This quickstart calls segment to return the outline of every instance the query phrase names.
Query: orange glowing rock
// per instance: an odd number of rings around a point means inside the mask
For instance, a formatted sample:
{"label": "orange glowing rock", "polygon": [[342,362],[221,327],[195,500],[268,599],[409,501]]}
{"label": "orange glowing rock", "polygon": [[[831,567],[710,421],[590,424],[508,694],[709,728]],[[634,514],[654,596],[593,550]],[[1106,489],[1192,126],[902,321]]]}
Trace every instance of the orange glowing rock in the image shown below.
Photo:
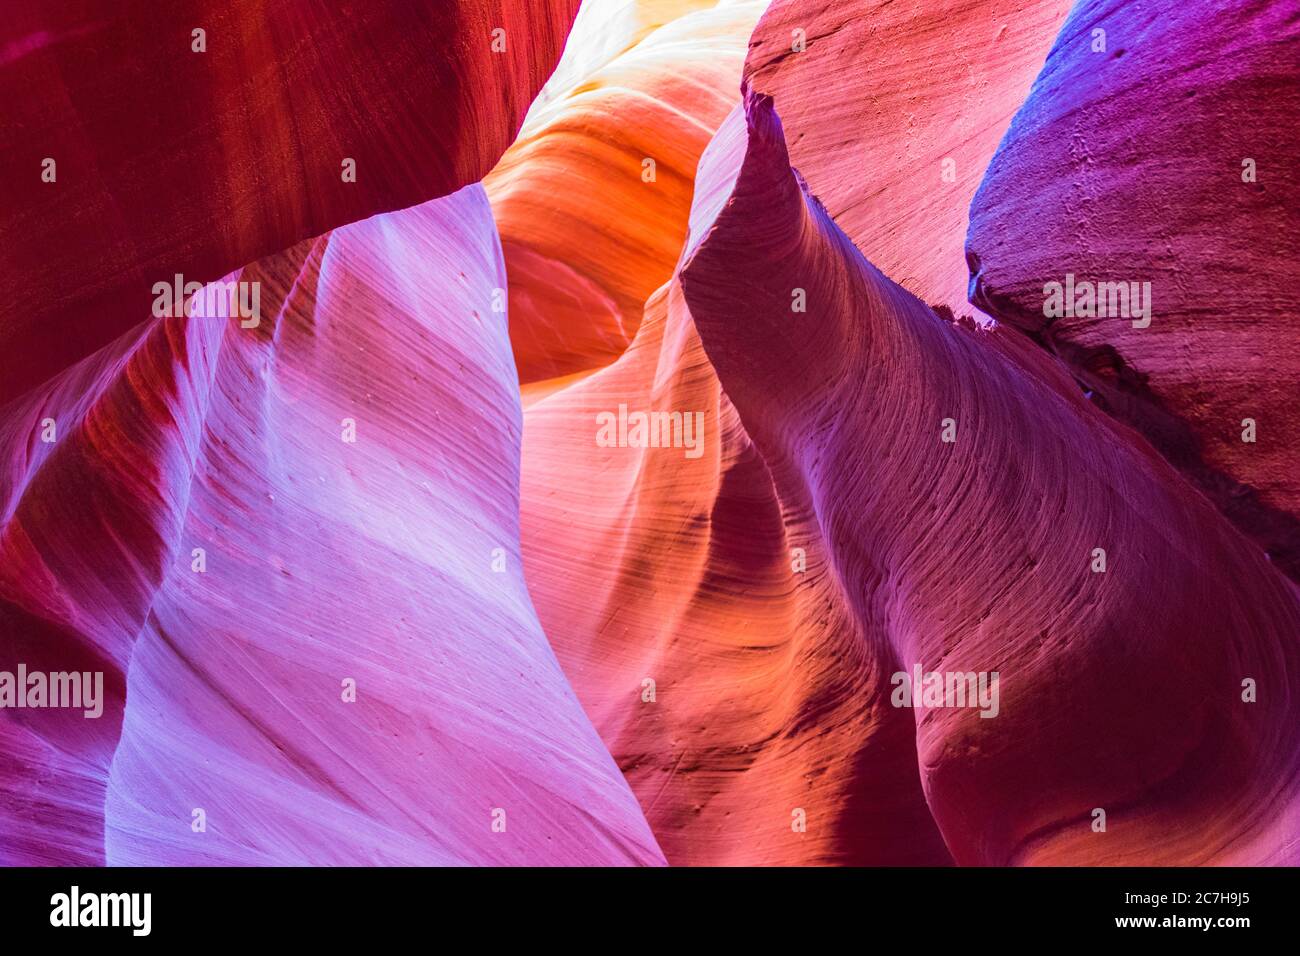
{"label": "orange glowing rock", "polygon": [[522,382],[529,383],[606,365],[624,350],[637,331],[647,297],[669,279],[684,238],[695,166],[714,130],[735,103],[748,37],[765,3],[749,2],[713,7],[697,2],[626,5],[625,19],[609,18],[603,5],[589,5],[576,22],[572,38],[556,74],[529,115],[517,141],[485,181],[501,235],[510,281],[511,335]]}

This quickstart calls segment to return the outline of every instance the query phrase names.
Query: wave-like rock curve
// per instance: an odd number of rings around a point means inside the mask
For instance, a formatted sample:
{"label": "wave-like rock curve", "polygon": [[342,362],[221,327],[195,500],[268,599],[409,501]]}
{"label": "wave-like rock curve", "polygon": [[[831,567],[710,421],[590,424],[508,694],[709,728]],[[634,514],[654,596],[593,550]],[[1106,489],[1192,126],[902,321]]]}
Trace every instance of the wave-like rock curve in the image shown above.
{"label": "wave-like rock curve", "polygon": [[[926,799],[957,863],[1273,863],[1294,861],[1299,749],[1295,736],[1300,598],[1294,586],[1137,435],[1098,412],[1054,361],[1013,331],[945,321],[865,260],[791,168],[772,98],[752,93],[745,98],[748,142],[742,162],[701,163],[700,182],[730,184],[727,200],[692,233],[680,282],[707,355],[780,488],[810,501],[834,568],[864,631],[901,670],[999,672],[1001,709],[993,720],[972,709],[926,708],[915,712],[917,747]],[[791,314],[791,289],[805,290],[808,315]],[[1109,815],[1105,833],[1090,826],[1098,807]],[[1243,680],[1259,686],[1258,703],[1244,701]],[[1106,571],[1092,570],[1097,548],[1107,553]]]}

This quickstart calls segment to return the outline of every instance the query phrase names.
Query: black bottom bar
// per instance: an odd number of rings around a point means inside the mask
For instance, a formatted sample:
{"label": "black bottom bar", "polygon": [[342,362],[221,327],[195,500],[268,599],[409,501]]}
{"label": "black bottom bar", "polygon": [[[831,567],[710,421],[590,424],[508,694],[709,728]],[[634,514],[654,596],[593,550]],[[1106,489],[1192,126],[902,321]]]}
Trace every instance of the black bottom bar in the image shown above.
{"label": "black bottom bar", "polygon": [[888,869],[670,869],[664,870],[412,869],[193,869],[0,869],[0,917],[7,942],[42,936],[42,943],[75,934],[81,943],[117,940],[130,946],[152,940],[199,943],[277,941],[299,943],[398,942],[415,934],[443,947],[462,934],[482,942],[580,940],[608,943],[673,938],[678,945],[714,937],[732,947],[742,939],[771,944],[777,934],[805,934],[804,949],[845,931],[861,942],[903,936],[965,942],[1096,938],[1186,941],[1192,936],[1227,944],[1295,930],[1294,869]]}

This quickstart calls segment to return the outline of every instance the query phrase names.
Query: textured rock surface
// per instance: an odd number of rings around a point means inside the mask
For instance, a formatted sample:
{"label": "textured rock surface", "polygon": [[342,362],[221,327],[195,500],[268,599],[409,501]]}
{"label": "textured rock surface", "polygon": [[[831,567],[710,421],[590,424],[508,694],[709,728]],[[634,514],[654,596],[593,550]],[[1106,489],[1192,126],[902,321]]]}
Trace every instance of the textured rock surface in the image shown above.
{"label": "textured rock surface", "polygon": [[[379,0],[358,6],[186,0],[148,14],[153,45],[139,42],[144,3],[14,10],[0,33],[0,92],[7,93],[0,264],[20,278],[0,314],[0,669],[103,670],[102,718],[54,709],[0,711],[0,863],[628,864],[1294,864],[1300,861],[1300,604],[1295,557],[1294,263],[1259,242],[1295,243],[1295,19],[1288,6],[1079,2],[1041,67],[1066,11],[1062,0],[895,0],[851,8],[825,0],[614,0],[586,4],[553,75],[576,2]],[[1153,282],[1153,323],[1042,318],[1043,284],[1066,276]],[[153,283],[174,275],[259,284],[262,320],[149,318]],[[972,707],[896,707],[891,677],[913,669],[998,674],[997,717]],[[649,448],[601,424],[626,414],[677,414],[694,436]],[[40,182],[42,157],[58,155],[58,181]],[[1258,420],[1259,442],[1238,441],[1244,417]],[[357,183],[338,177],[343,155],[357,159]]]}
{"label": "textured rock surface", "polygon": [[[703,865],[834,863],[922,865],[949,861],[921,797],[909,721],[886,704],[881,659],[862,635],[825,562],[821,539],[802,502],[784,502],[710,369],[675,282],[651,297],[639,334],[615,364],[530,406],[525,415],[523,538],[527,577],[543,626],[580,698],[634,788],[670,863]],[[705,453],[690,459],[682,448],[598,447],[596,416],[619,407],[702,415]],[[791,829],[796,809],[807,816],[807,832]]]}
{"label": "textured rock surface", "polygon": [[[579,0],[371,0],[346,7],[293,0],[178,0],[161,5],[140,0],[70,4],[8,3],[0,36],[0,141],[0,271],[23,278],[0,305],[0,405],[115,339],[149,314],[152,284],[181,273],[190,281],[210,282],[245,264],[347,222],[439,197],[482,178],[513,139],[531,100],[558,60]],[[206,29],[206,52],[193,52],[193,29]],[[492,30],[505,29],[505,52],[492,52]],[[343,182],[343,159],[356,160],[356,182]],[[55,159],[56,182],[41,181],[45,158]]]}
{"label": "textured rock surface", "polygon": [[[616,365],[530,405],[526,413],[523,504],[525,561],[542,622],[581,698],[631,781],[672,863],[935,863],[949,860],[919,799],[909,720],[887,706],[884,660],[865,639],[825,561],[821,536],[803,495],[779,495],[717,382],[674,283],[650,298],[642,332]],[[862,242],[884,249],[956,305],[964,295],[966,274],[960,249],[966,206],[998,137],[1040,63],[1063,5],[1041,4],[1014,19],[1009,5],[967,4],[921,16],[887,7],[849,20],[828,5],[776,3],[767,12],[752,39],[747,69],[791,104],[803,123],[796,144],[807,171],[825,181]],[[594,443],[595,415],[622,405],[635,409],[701,411],[711,436],[701,459],[687,460],[680,449],[602,449]],[[571,201],[583,241],[575,244],[535,209],[500,202],[496,172],[489,178],[513,269],[509,237],[526,220],[554,237],[556,259],[592,257],[616,263],[633,230],[585,196]],[[530,377],[592,365],[595,360],[565,339],[523,338],[518,275],[512,271],[512,334],[525,380],[541,351],[574,357],[570,365],[542,367]],[[516,146],[502,166],[550,199],[565,167],[562,153],[550,164]],[[949,54],[957,43],[967,71],[919,74],[908,62],[918,49]],[[546,303],[544,330],[597,327],[585,316],[603,314],[588,302],[583,317]],[[865,51],[893,65],[895,76],[873,70],[859,84],[845,85],[842,70]],[[959,160],[957,183],[938,191],[940,159],[952,152]],[[869,176],[834,137],[846,138],[876,158]],[[803,54],[790,55],[790,31],[798,22],[814,40]],[[725,182],[694,198],[697,210],[728,199]],[[593,41],[579,30],[564,59],[577,61]],[[793,833],[790,816],[796,806],[809,814],[809,832]],[[744,137],[734,132],[713,150],[743,149]],[[794,548],[807,552],[808,572],[792,572]],[[920,129],[913,120],[921,102],[937,111]],[[643,679],[656,680],[656,702],[641,700]],[[634,166],[621,175],[632,195],[640,196]],[[872,177],[871,195],[863,207],[864,180]]]}
{"label": "textured rock surface", "polygon": [[[1300,308],[1300,188],[1293,170],[1300,139],[1295,117],[1300,110],[1300,24],[1294,3],[1161,2],[1136,5],[1085,0],[1075,7],[975,199],[968,242],[973,302],[1002,320],[1038,334],[1114,417],[1135,426],[1293,577],[1300,580],[1300,436],[1295,404],[1300,391],[1300,353],[1295,317]],[[1150,283],[1151,324],[1138,328],[1126,316],[1044,318],[1044,285],[1069,275],[1094,282]],[[1256,442],[1242,442],[1243,419],[1255,421]]]}
{"label": "textured rock surface", "polygon": [[518,139],[486,181],[502,238],[510,281],[511,334],[522,381],[528,383],[608,364],[627,347],[639,325],[647,297],[669,279],[684,238],[695,165],[714,130],[734,104],[749,34],[766,4],[761,2],[710,4],[681,0],[669,3],[590,4],[584,9],[560,67],[532,110]]}
{"label": "textured rock surface", "polygon": [[[0,598],[9,655],[35,649],[65,667],[92,660],[111,670],[112,708],[101,720],[61,719],[57,710],[6,716],[1,833],[4,862],[97,862],[136,864],[651,863],[663,860],[630,790],[574,697],[537,622],[521,573],[517,506],[520,406],[504,316],[490,311],[491,290],[505,284],[503,263],[484,191],[475,185],[442,200],[357,223],[241,270],[239,279],[261,282],[266,317],[255,331],[225,319],[156,320],[130,349],[105,349],[5,414],[9,475],[24,474],[0,536]],[[45,411],[58,412],[62,437],[44,459],[20,470],[13,447]],[[505,809],[506,832],[493,832],[493,808]],[[206,832],[190,829],[195,808],[206,812]],[[345,679],[356,681],[356,702],[342,700]],[[204,548],[205,571],[194,571],[194,548]]]}
{"label": "textured rock surface", "polygon": [[[1054,363],[1014,331],[947,322],[868,263],[790,169],[782,130],[769,97],[752,94],[746,101],[749,144],[740,165],[720,151],[700,165],[700,192],[730,186],[730,199],[693,230],[680,282],[708,356],[783,495],[805,498],[828,542],[831,564],[868,638],[903,669],[999,671],[1001,713],[989,721],[970,708],[916,710],[917,749],[926,798],[957,863],[1276,863],[1296,860],[1297,704],[1290,692],[1300,674],[1300,598],[1294,586],[1140,438],[1098,412]],[[790,315],[790,288],[807,288],[808,315]],[[1249,676],[1262,687],[1258,703],[1243,704],[1240,682]],[[1110,568],[1093,574],[1088,560],[1094,548],[1106,548]],[[1093,833],[1090,813],[1107,807],[1109,830]],[[956,423],[956,442],[940,440],[946,418]]]}
{"label": "textured rock surface", "polygon": [[845,233],[883,272],[928,303],[943,304],[959,313],[965,305],[967,275],[961,252],[970,201],[1011,117],[1020,106],[1070,5],[1068,0],[880,0],[850,6],[830,0],[775,0],[755,31],[746,63],[746,78],[755,90],[773,96],[787,133],[791,161]]}
{"label": "textured rock surface", "polygon": [[[634,789],[670,862],[682,864],[941,863],[950,861],[920,795],[910,722],[884,705],[879,664],[827,572],[819,537],[795,503],[783,503],[707,363],[676,284],[668,282],[641,305],[642,287],[624,296],[620,326],[635,339],[614,363],[587,378],[526,387],[523,518],[526,573],[544,628],[579,696]],[[624,347],[615,337],[599,350],[575,338],[602,328],[599,308],[566,310],[530,296],[567,285],[548,259],[546,271],[522,280],[508,237],[535,231],[558,260],[601,263],[607,284],[665,282],[685,237],[695,160],[728,104],[737,102],[744,43],[762,5],[744,4],[680,16],[608,65],[573,74],[572,64],[590,63],[593,51],[624,45],[615,20],[580,21],[555,79],[584,93],[547,100],[534,138],[534,119],[488,183],[504,233],[511,278],[512,340],[524,379],[603,364]],[[600,447],[595,417],[622,404],[634,411],[670,411],[701,416],[705,431],[698,458],[679,448]],[[653,184],[642,183],[634,156],[607,169],[594,162],[638,129],[658,156],[685,156]],[[635,248],[641,237],[665,233],[663,246]],[[558,132],[581,119],[591,138]],[[806,833],[791,829],[796,808],[810,820]],[[796,549],[803,549],[806,572],[791,572]],[[641,3],[640,19],[669,11]],[[626,217],[610,196],[627,198]]]}

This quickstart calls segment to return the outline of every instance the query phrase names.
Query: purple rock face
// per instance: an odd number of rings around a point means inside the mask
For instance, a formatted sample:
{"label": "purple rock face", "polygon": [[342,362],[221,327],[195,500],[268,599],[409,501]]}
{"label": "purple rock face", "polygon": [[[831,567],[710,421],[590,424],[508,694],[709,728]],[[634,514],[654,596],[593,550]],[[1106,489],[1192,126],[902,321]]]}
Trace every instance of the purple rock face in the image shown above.
{"label": "purple rock face", "polygon": [[[973,202],[966,250],[971,272],[971,301],[988,313],[1031,333],[1060,358],[1107,412],[1136,428],[1294,579],[1300,579],[1300,421],[1288,408],[1300,388],[1300,356],[1292,344],[1300,293],[1300,186],[1291,171],[1300,140],[1293,118],[1300,109],[1300,23],[1294,3],[1149,3],[1081,2],[1072,10],[1025,104],[1013,121]],[[1049,301],[1060,287],[1060,308]]]}

